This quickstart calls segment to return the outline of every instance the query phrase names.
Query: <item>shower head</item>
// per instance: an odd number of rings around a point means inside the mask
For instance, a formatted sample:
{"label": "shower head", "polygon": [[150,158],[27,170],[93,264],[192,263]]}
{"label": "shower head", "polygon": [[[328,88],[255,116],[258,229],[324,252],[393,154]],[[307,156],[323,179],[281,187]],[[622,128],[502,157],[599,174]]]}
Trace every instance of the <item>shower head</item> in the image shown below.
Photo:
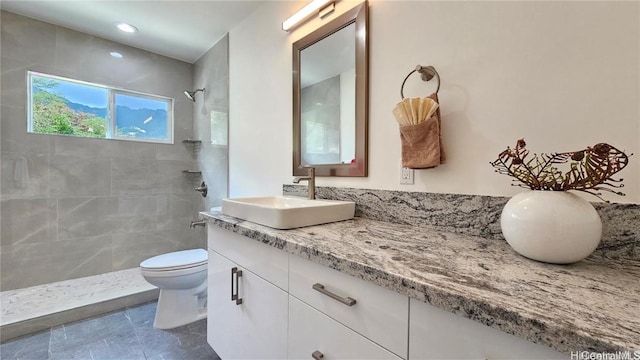
{"label": "shower head", "polygon": [[194,102],[196,101],[195,99],[195,95],[196,93],[201,91],[204,92],[205,90],[205,88],[201,88],[193,91],[184,90],[184,95],[190,100]]}

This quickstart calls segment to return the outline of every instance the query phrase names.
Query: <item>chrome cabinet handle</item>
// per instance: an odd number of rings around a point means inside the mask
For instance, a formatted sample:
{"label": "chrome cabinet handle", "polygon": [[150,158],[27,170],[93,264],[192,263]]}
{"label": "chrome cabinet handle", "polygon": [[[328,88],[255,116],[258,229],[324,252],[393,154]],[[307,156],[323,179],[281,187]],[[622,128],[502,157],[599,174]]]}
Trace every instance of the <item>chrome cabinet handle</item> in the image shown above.
{"label": "chrome cabinet handle", "polygon": [[324,358],[324,354],[317,350],[312,353],[312,358],[315,360],[320,360]]}
{"label": "chrome cabinet handle", "polygon": [[235,267],[231,269],[231,299],[232,301],[235,300],[234,295],[234,275],[237,270],[237,268]]}
{"label": "chrome cabinet handle", "polygon": [[[231,270],[231,300],[236,302],[236,305],[241,305],[243,300],[239,297],[239,279],[242,275],[242,271],[237,269],[237,267],[233,267]],[[234,274],[235,276],[235,281],[236,285],[235,288],[235,292],[234,289]]]}
{"label": "chrome cabinet handle", "polygon": [[352,306],[356,304],[356,300],[350,297],[341,297],[325,289],[324,285],[320,284],[321,283],[317,283],[312,286],[313,289],[338,301],[348,306]]}

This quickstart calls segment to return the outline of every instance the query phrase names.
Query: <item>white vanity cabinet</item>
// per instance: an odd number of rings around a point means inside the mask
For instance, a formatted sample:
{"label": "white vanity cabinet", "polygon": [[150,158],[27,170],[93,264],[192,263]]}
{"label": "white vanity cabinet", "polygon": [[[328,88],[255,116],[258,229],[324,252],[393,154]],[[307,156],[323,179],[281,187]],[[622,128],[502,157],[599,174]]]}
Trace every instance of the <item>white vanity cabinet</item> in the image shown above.
{"label": "white vanity cabinet", "polygon": [[409,359],[508,359],[512,358],[543,359],[567,359],[567,355],[440,309],[368,282],[318,264],[209,223],[208,232],[209,256],[207,340],[222,359]]}
{"label": "white vanity cabinet", "polygon": [[296,256],[291,255],[289,259],[290,269],[289,293],[314,308],[365,337],[403,358],[407,358],[408,324],[408,297],[330,268]]}
{"label": "white vanity cabinet", "polygon": [[[276,257],[287,267],[287,255],[281,251],[220,229],[216,230],[209,225],[209,230],[214,230],[209,233],[207,341],[222,359],[285,359],[287,354],[288,293],[263,277],[265,273],[271,279],[280,279],[278,275],[282,275],[277,266],[271,266],[261,261],[260,256],[275,251],[279,253]],[[255,258],[246,262],[247,266],[233,261],[226,256],[238,257],[237,249],[228,252],[225,246],[226,242],[236,240],[246,252],[239,257],[247,256]],[[259,268],[264,274],[253,273],[252,268]]]}
{"label": "white vanity cabinet", "polygon": [[289,322],[288,359],[322,359],[326,360],[337,359],[388,359],[401,360],[397,356],[373,342],[292,296],[289,297]]}
{"label": "white vanity cabinet", "polygon": [[283,251],[230,231],[225,230],[211,224],[208,224],[207,234],[208,238],[208,247],[234,262],[256,274],[285,291],[288,291],[288,275],[289,271],[288,254]]}
{"label": "white vanity cabinet", "polygon": [[533,343],[517,337],[416,300],[410,299],[409,360],[428,359],[569,359],[568,355],[556,351],[546,346]]}

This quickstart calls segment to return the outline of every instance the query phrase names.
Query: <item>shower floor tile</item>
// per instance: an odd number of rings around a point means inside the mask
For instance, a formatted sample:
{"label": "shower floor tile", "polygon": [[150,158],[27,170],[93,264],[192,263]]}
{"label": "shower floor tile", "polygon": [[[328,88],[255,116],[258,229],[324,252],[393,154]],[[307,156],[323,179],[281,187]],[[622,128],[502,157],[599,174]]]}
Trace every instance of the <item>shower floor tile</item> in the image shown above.
{"label": "shower floor tile", "polygon": [[4,291],[0,292],[0,326],[52,314],[129,295],[133,293],[138,293],[155,289],[155,287],[144,280],[138,268],[132,268],[98,275],[46,284],[13,290]]}
{"label": "shower floor tile", "polygon": [[154,286],[145,281],[137,267],[98,275],[0,292],[0,342],[5,342],[14,338],[44,330],[60,324],[64,324],[147,302],[157,299],[159,290]]}
{"label": "shower floor tile", "polygon": [[129,360],[167,360],[171,359],[180,360],[216,360],[220,359],[206,341],[206,319],[176,329],[162,330],[153,328],[153,320],[155,315],[156,302],[129,308],[89,319],[50,328],[49,330],[14,340],[0,345],[0,360],[74,359],[91,360],[106,359]]}

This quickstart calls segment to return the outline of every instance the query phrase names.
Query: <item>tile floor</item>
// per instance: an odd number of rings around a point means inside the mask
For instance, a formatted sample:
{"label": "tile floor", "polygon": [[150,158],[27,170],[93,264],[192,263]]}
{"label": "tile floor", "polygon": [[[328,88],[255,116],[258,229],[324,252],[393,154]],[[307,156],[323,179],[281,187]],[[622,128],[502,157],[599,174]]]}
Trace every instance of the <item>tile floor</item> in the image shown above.
{"label": "tile floor", "polygon": [[155,315],[156,301],[89,319],[54,327],[49,330],[10,341],[0,345],[0,360],[30,360],[51,359],[70,360],[74,359],[91,360],[105,359],[122,360],[181,360],[219,360],[219,358],[206,341],[206,319],[179,328],[168,330],[153,329],[153,320]]}

